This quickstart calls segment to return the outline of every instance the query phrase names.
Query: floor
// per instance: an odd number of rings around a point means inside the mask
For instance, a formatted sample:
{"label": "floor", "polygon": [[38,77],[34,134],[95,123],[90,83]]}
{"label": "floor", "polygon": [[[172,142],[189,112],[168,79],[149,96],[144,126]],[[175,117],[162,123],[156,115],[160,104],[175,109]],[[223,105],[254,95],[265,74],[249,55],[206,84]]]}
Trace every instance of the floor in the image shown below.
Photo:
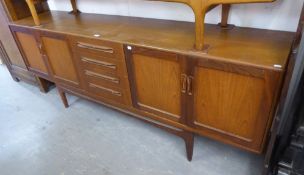
{"label": "floor", "polygon": [[69,109],[64,108],[55,88],[46,94],[41,93],[38,88],[23,82],[14,82],[4,66],[0,64],[0,175],[129,175],[248,175],[256,175],[260,174],[264,157],[253,154],[201,137],[196,137],[195,142],[193,162],[187,162],[184,143],[182,139],[129,116],[95,103],[72,96],[68,96],[71,105]]}

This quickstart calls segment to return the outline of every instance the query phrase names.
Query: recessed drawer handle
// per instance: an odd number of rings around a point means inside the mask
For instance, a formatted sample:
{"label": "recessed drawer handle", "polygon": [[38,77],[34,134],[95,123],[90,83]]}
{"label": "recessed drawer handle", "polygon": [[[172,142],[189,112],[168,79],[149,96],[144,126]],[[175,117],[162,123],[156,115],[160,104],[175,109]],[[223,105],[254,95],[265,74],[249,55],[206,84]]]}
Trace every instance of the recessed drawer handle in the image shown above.
{"label": "recessed drawer handle", "polygon": [[187,75],[186,74],[182,74],[181,77],[181,85],[182,83],[181,87],[182,85],[181,91],[182,93],[186,93],[186,90],[187,86],[186,88],[187,80]]}
{"label": "recessed drawer handle", "polygon": [[187,79],[187,89],[188,95],[191,95],[189,96],[193,95],[193,81],[194,77],[190,76],[188,76]]}
{"label": "recessed drawer handle", "polygon": [[86,43],[78,42],[77,45],[80,49],[81,48],[93,50],[97,51],[104,52],[108,53],[113,54],[114,52],[113,48],[108,47],[104,46],[100,46]]}
{"label": "recessed drawer handle", "polygon": [[107,88],[97,85],[91,83],[88,85],[92,88],[95,88],[103,90],[108,92],[112,94],[113,95],[118,96],[122,96],[122,93],[121,93],[117,91],[115,91],[111,89]]}
{"label": "recessed drawer handle", "polygon": [[115,64],[110,63],[102,61],[100,61],[84,57],[83,56],[81,60],[84,62],[93,64],[101,66],[112,69],[116,69],[117,68]]}
{"label": "recessed drawer handle", "polygon": [[108,76],[100,74],[86,70],[85,73],[85,74],[89,76],[103,79],[107,81],[109,81],[113,83],[119,84],[119,79],[117,78],[115,78]]}

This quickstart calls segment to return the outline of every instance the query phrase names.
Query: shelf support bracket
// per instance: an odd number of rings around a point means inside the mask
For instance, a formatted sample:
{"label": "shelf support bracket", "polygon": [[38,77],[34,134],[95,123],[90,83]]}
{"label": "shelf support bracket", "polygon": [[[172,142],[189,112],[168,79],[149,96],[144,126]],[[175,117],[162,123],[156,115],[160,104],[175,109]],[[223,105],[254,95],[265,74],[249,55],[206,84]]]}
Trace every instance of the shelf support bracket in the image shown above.
{"label": "shelf support bracket", "polygon": [[223,28],[227,28],[228,26],[228,19],[231,7],[231,5],[229,4],[223,4],[222,7],[222,13],[220,26]]}
{"label": "shelf support bracket", "polygon": [[26,2],[29,8],[31,13],[34,20],[34,22],[36,26],[40,26],[41,25],[38,15],[37,11],[35,7],[35,4],[33,0],[26,0]]}
{"label": "shelf support bracket", "polygon": [[72,7],[73,10],[70,12],[73,14],[77,14],[81,12],[78,10],[76,0],[70,0]]}

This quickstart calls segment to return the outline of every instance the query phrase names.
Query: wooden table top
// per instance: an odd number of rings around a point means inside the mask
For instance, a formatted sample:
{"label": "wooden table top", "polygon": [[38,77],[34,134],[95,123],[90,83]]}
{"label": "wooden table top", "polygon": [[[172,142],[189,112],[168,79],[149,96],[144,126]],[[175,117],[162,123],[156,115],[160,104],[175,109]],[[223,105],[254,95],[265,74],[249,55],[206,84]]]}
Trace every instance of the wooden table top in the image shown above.
{"label": "wooden table top", "polygon": [[[221,29],[218,25],[205,24],[205,43],[209,45],[208,54],[194,49],[195,39],[195,28],[194,23],[164,20],[129,17],[82,13],[75,16],[66,12],[54,11],[39,14],[42,25],[37,27],[34,23],[32,17],[25,18],[11,23],[13,25],[18,25],[45,30],[68,34],[85,36],[94,38],[94,34],[100,34],[100,39],[139,46],[143,46],[156,49],[194,56],[198,56],[213,59],[217,59],[260,67],[278,70],[283,70],[286,65],[292,42],[294,37],[294,33],[290,32],[275,31],[259,29],[236,27],[229,29]],[[281,65],[283,68],[274,68],[274,65]]]}

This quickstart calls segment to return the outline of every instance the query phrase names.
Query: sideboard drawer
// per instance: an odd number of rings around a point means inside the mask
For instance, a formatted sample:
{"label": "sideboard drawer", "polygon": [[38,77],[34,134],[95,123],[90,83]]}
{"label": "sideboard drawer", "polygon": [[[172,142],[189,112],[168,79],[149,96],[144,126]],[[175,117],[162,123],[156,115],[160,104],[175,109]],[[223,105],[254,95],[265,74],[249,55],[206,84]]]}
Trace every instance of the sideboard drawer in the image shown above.
{"label": "sideboard drawer", "polygon": [[79,52],[86,53],[90,53],[106,57],[111,58],[120,59],[120,60],[124,58],[123,48],[122,44],[115,43],[107,41],[100,40],[88,38],[78,37],[72,37],[71,40],[74,51]]}
{"label": "sideboard drawer", "polygon": [[88,70],[84,70],[84,72],[85,78],[87,82],[92,82],[96,84],[101,84],[99,83],[106,84],[110,85],[114,87],[118,87],[123,89],[126,88],[126,82],[127,80],[125,78],[117,76],[104,72],[95,72]]}
{"label": "sideboard drawer", "polygon": [[103,84],[97,84],[92,82],[88,82],[88,85],[89,93],[91,93],[95,95],[104,99],[105,99],[120,103],[127,104],[127,99],[126,95],[124,91],[118,88],[115,88],[107,86]]}
{"label": "sideboard drawer", "polygon": [[83,54],[79,54],[79,61],[81,65],[82,67],[83,65],[83,69],[91,70],[95,72],[107,72],[111,73],[115,75],[121,75],[123,71],[122,63],[118,61],[112,60],[114,59],[99,57],[95,56],[93,57],[90,55]]}

